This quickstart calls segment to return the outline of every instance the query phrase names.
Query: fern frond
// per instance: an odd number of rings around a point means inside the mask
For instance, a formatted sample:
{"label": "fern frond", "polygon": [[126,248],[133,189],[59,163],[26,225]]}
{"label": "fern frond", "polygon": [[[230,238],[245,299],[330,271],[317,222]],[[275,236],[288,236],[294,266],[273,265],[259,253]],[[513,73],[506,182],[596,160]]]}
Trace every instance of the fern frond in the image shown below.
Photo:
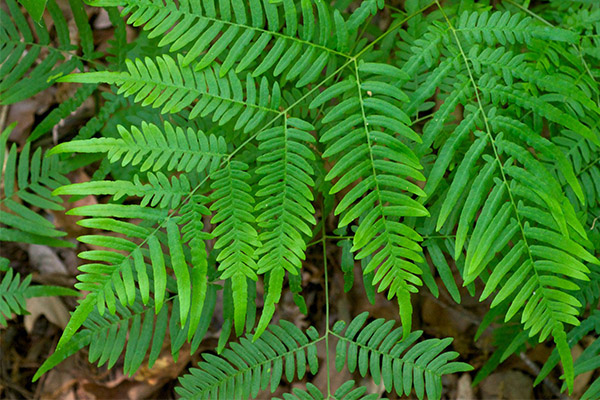
{"label": "fern frond", "polygon": [[82,85],[73,96],[66,101],[62,102],[58,107],[50,112],[40,123],[35,126],[35,128],[27,138],[28,141],[33,141],[37,139],[48,132],[50,132],[54,126],[58,125],[60,121],[67,117],[81,106],[86,99],[96,90],[97,85]]}
{"label": "fern frond", "polygon": [[304,376],[308,368],[313,375],[319,370],[316,343],[323,339],[312,326],[305,333],[290,322],[280,321],[279,325],[271,325],[261,336],[253,342],[249,336],[241,339],[240,343],[233,343],[218,356],[207,353],[202,354],[204,361],[200,362],[197,368],[192,368],[189,374],[180,378],[181,386],[176,388],[176,392],[183,398],[208,398],[212,399],[231,398],[256,398],[259,391],[270,388],[271,393],[275,390],[284,375],[288,381],[292,381],[296,375],[300,379]]}
{"label": "fern frond", "polygon": [[28,287],[32,277],[29,275],[23,280],[20,279],[20,274],[18,273],[13,276],[13,271],[10,267],[0,283],[0,326],[6,326],[7,323],[6,318],[10,318],[13,313],[19,315],[23,314],[26,309],[25,296]]}
{"label": "fern frond", "polygon": [[231,280],[233,292],[234,323],[236,332],[238,336],[242,334],[247,315],[248,293],[248,287],[249,283],[257,280],[256,249],[262,246],[254,226],[255,222],[253,205],[254,201],[248,181],[251,176],[246,172],[248,165],[238,161],[229,161],[224,168],[213,174],[212,178],[214,182],[211,187],[215,190],[211,196],[213,203],[210,209],[216,212],[211,222],[217,224],[212,233],[216,238],[215,249],[222,249],[216,259],[221,263],[218,269],[221,273],[220,278]]}
{"label": "fern frond", "polygon": [[[195,62],[194,71],[201,71],[217,60],[221,62],[219,77],[224,77],[235,68],[236,74],[252,67],[252,76],[257,77],[271,70],[274,76],[282,74],[286,81],[297,80],[297,87],[304,86],[316,80],[324,68],[336,56],[346,56],[347,42],[339,39],[344,37],[338,30],[346,31],[345,25],[332,24],[330,7],[323,0],[303,0],[298,10],[295,3],[290,0],[283,1],[283,22],[277,5],[267,0],[254,0],[247,2],[236,0],[220,1],[218,9],[211,3],[187,2],[177,3],[171,0],[95,0],[90,3],[97,6],[114,5],[123,6],[122,15],[130,14],[127,23],[147,29],[150,38],[163,36],[158,46],[169,46],[171,52],[184,52],[185,56],[180,60],[183,68]],[[314,9],[315,4],[317,9],[316,16]]]}
{"label": "fern frond", "polygon": [[471,366],[461,362],[449,362],[459,355],[455,352],[443,352],[450,344],[453,338],[439,339],[429,339],[416,343],[423,331],[415,331],[402,340],[403,328],[393,329],[395,321],[380,319],[375,320],[364,326],[369,313],[362,313],[347,325],[341,321],[334,325],[332,334],[339,339],[336,349],[336,370],[341,371],[345,364],[352,374],[357,368],[363,378],[368,372],[377,384],[383,381],[386,391],[391,392],[394,388],[398,396],[410,395],[414,387],[415,393],[419,399],[423,399],[426,394],[429,399],[441,399],[442,375],[471,370]]}
{"label": "fern frond", "polygon": [[27,313],[26,306],[26,299],[36,297],[59,296],[78,296],[78,292],[73,290],[56,286],[43,286],[37,285],[31,286],[32,275],[27,276],[21,280],[19,273],[14,274],[13,269],[8,266],[8,260],[4,258],[0,258],[0,271],[6,271],[6,273],[0,282],[0,326],[7,326],[7,318],[10,318],[12,314],[21,315]]}
{"label": "fern frond", "polygon": [[343,227],[361,217],[353,241],[352,251],[358,251],[356,258],[361,260],[372,255],[364,274],[377,270],[373,283],[379,283],[379,291],[389,288],[388,298],[398,297],[405,334],[410,333],[410,316],[412,312],[408,292],[416,292],[415,285],[423,284],[418,277],[422,270],[413,263],[422,262],[421,247],[416,243],[423,238],[408,225],[402,222],[405,217],[422,217],[428,215],[428,211],[410,196],[425,196],[423,190],[408,179],[424,180],[418,158],[404,142],[421,142],[420,137],[409,127],[410,121],[406,115],[396,104],[407,99],[406,95],[391,83],[405,75],[399,69],[388,65],[368,63],[359,65],[355,63],[353,76],[328,88],[313,100],[310,107],[314,108],[348,92],[347,98],[329,110],[322,121],[330,127],[320,136],[320,142],[329,143],[323,157],[340,157],[326,176],[326,180],[339,179],[329,191],[333,194],[351,188],[335,209],[335,215],[342,214],[338,227]]}
{"label": "fern frond", "polygon": [[166,121],[162,129],[155,125],[143,122],[140,128],[133,126],[129,130],[119,125],[117,128],[121,138],[95,138],[84,140],[76,140],[59,144],[50,150],[50,154],[70,153],[74,152],[89,153],[106,152],[110,162],[114,163],[121,160],[121,166],[131,165],[136,166],[140,164],[140,171],[152,170],[156,172],[164,168],[169,171],[187,172],[194,171],[200,172],[216,170],[223,157],[227,156],[227,146],[223,138],[205,134],[201,131],[195,131],[190,128],[186,131],[180,127],[175,127]]}
{"label": "fern frond", "polygon": [[190,120],[199,115],[203,118],[212,113],[212,120],[222,125],[237,117],[234,130],[243,129],[246,133],[258,126],[269,113],[277,113],[281,96],[278,84],[274,84],[270,91],[266,78],[262,78],[258,91],[254,80],[251,75],[247,75],[245,96],[240,79],[231,71],[224,77],[219,76],[218,70],[211,67],[198,72],[194,70],[193,65],[183,66],[183,56],[179,55],[176,61],[166,54],[153,59],[146,57],[143,63],[139,58],[134,61],[126,60],[127,72],[93,72],[70,75],[59,80],[66,82],[97,83],[103,82],[116,84],[119,88],[118,94],[124,93],[126,97],[135,95],[134,101],[157,108],[162,107],[161,113],[176,113],[194,104],[189,116]]}
{"label": "fern frond", "polygon": [[190,319],[188,334],[188,340],[191,340],[201,320],[202,313],[207,309],[206,301],[208,286],[208,260],[205,241],[213,238],[214,233],[208,233],[204,231],[204,226],[203,219],[210,214],[210,210],[205,205],[209,200],[206,196],[200,195],[194,195],[189,198],[186,204],[181,207],[181,216],[178,222],[182,227],[182,242],[189,243],[192,267],[190,271],[192,289]]}
{"label": "fern frond", "polygon": [[4,166],[2,173],[3,191],[0,195],[0,222],[7,227],[0,227],[0,241],[13,241],[27,243],[72,247],[71,243],[61,239],[67,233],[57,230],[49,220],[22,204],[27,203],[34,207],[51,210],[63,210],[61,198],[51,194],[51,190],[68,183],[68,179],[63,175],[57,157],[42,157],[42,148],[37,148],[31,156],[31,142],[26,143],[21,152],[17,155],[17,145],[13,144],[9,150],[7,146],[8,137],[16,124],[12,124],[0,136],[0,165]]}
{"label": "fern frond", "polygon": [[[123,354],[123,371],[131,377],[145,361],[150,369],[159,357],[168,332],[171,339],[171,351],[175,359],[185,340],[186,330],[178,325],[179,314],[174,311],[169,314],[169,307],[163,307],[158,314],[154,312],[155,308],[152,300],[144,306],[138,298],[129,308],[117,303],[115,314],[107,314],[101,315],[96,308],[90,312],[83,325],[83,329],[78,332],[63,346],[57,349],[43,364],[36,373],[33,379],[34,382],[45,373],[78,351],[89,346],[88,359],[90,363],[95,363],[100,367],[106,365],[110,369],[117,363]],[[204,336],[210,322],[210,315],[204,315],[208,318],[192,333],[193,341],[199,343]],[[216,288],[209,284],[207,297],[216,297]],[[177,304],[176,296],[165,301],[173,303],[175,311]]]}
{"label": "fern frond", "polygon": [[257,252],[259,258],[257,274],[268,274],[268,286],[263,313],[256,332],[257,337],[265,329],[275,311],[275,304],[279,301],[285,271],[293,275],[298,275],[305,256],[306,245],[304,236],[312,236],[310,225],[315,225],[314,208],[311,203],[314,198],[311,189],[315,184],[311,176],[315,174],[309,162],[314,159],[313,153],[307,145],[316,141],[308,131],[315,130],[312,125],[300,119],[284,117],[284,122],[282,126],[263,131],[257,137],[260,143],[258,149],[264,153],[257,159],[259,167],[255,172],[262,176],[256,196],[263,199],[256,205],[255,210],[260,213],[256,220],[261,230],[259,237],[261,244]]}
{"label": "fern frond", "polygon": [[[593,310],[589,316],[581,321],[580,325],[574,327],[568,332],[567,337],[568,343],[571,348],[578,343],[587,335],[600,335],[600,310]],[[557,350],[553,350],[553,351],[541,369],[534,382],[534,386],[542,382],[548,375],[558,364],[560,360],[560,357]]]}
{"label": "fern frond", "polygon": [[[64,15],[54,0],[49,0],[47,4],[48,11],[57,32],[58,40],[58,46],[52,46],[46,23],[42,20],[37,23],[32,24],[35,31],[31,30],[30,26],[15,0],[6,0],[8,10],[0,9],[0,41],[3,45],[2,54],[0,58],[0,105],[13,104],[28,98],[50,87],[55,81],[58,76],[67,74],[76,69],[83,69],[83,61],[91,61],[100,54],[95,53],[91,30],[81,2],[73,1],[69,2],[76,24],[83,53],[83,57],[76,55],[77,46],[71,44],[71,40],[68,25]],[[41,63],[36,62],[41,58]]]}
{"label": "fern frond", "polygon": [[[428,57],[427,66],[432,68],[421,85],[411,95],[411,113],[425,107],[425,102],[439,88],[450,102],[441,106],[425,129],[427,143],[438,144],[438,154],[430,171],[425,191],[438,216],[435,230],[448,235],[457,227],[455,246],[448,251],[460,263],[468,234],[472,233],[467,246],[462,273],[466,286],[480,276],[486,283],[481,301],[499,290],[492,304],[493,309],[509,299],[511,304],[504,309],[505,323],[518,313],[530,336],[538,334],[541,341],[552,334],[564,364],[568,383],[572,386],[572,360],[566,343],[565,324],[577,325],[580,303],[572,293],[580,288],[573,280],[588,281],[590,271],[582,262],[597,263],[585,231],[563,191],[555,170],[559,171],[581,204],[585,204],[585,194],[570,164],[558,148],[522,121],[523,115],[533,114],[533,126],[543,118],[550,122],[553,134],[560,135],[560,130],[566,128],[593,142],[599,141],[597,134],[588,125],[591,121],[579,120],[576,115],[584,109],[595,115],[599,109],[586,95],[583,88],[576,86],[572,77],[557,72],[555,76],[542,72],[534,57],[538,49],[537,38],[573,43],[578,36],[566,30],[536,25],[520,14],[500,13],[465,13],[454,22],[442,11],[448,30],[436,23],[432,24],[429,35],[437,38],[434,44],[418,40],[420,47],[428,46],[426,55],[414,54],[404,65],[403,70],[416,73],[423,57]],[[464,105],[462,121],[456,126],[444,127],[459,104]],[[522,44],[526,44],[530,51],[524,53]],[[481,50],[477,45],[481,43],[488,47]],[[440,58],[439,66],[433,67]]]}
{"label": "fern frond", "polygon": [[[370,394],[365,394],[368,388],[364,387],[355,387],[355,380],[350,380],[345,382],[337,389],[333,395],[328,397],[335,400],[353,399],[358,400],[373,400],[381,398],[378,394],[374,393]],[[323,400],[327,397],[315,386],[310,382],[306,384],[306,391],[296,387],[292,389],[292,393],[283,393],[283,400]]]}
{"label": "fern frond", "polygon": [[114,195],[113,199],[116,201],[124,197],[134,196],[142,198],[140,205],[144,207],[148,205],[151,207],[166,208],[177,208],[180,204],[183,198],[190,194],[191,188],[190,182],[185,175],[181,175],[180,178],[172,177],[170,181],[165,175],[159,172],[156,175],[152,173],[147,174],[148,184],[142,183],[138,175],[135,175],[132,181],[121,180],[111,181],[93,181],[62,186],[53,192],[54,195]]}

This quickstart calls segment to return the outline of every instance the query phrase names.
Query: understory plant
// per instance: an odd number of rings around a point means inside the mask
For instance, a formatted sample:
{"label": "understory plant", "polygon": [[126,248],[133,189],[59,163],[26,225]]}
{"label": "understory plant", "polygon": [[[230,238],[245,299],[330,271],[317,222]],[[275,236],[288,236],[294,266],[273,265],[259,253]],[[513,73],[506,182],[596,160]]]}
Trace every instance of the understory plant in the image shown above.
{"label": "understory plant", "polygon": [[[44,216],[44,210],[62,210],[61,195],[76,200],[93,194],[100,202],[68,210],[90,234],[79,236],[81,265],[75,286],[81,298],[53,353],[35,374],[34,381],[68,357],[87,347],[89,362],[133,374],[145,363],[151,368],[168,339],[175,359],[181,351],[197,351],[213,320],[222,321],[218,346],[180,378],[176,392],[183,398],[253,398],[275,390],[283,379],[307,381],[305,389],[294,388],[284,399],[374,399],[380,396],[351,381],[332,388],[330,375],[345,368],[384,386],[385,392],[441,399],[443,375],[472,370],[450,347],[453,338],[425,338],[413,326],[412,300],[421,292],[446,290],[457,304],[467,292],[489,308],[475,338],[492,328],[496,350],[474,378],[476,385],[511,355],[548,341],[555,349],[540,371],[536,385],[561,363],[562,390],[571,393],[575,376],[600,368],[600,340],[596,339],[575,362],[570,351],[584,336],[600,334],[600,124],[600,3],[590,0],[404,0],[87,0],[87,5],[107,13],[115,31],[107,49],[98,50],[83,2],[70,0],[67,10],[48,0],[45,12],[36,2],[22,1],[30,15],[14,0],[7,0],[0,11],[0,103],[5,105],[17,103],[59,82],[74,84],[75,93],[36,124],[23,149],[8,146],[9,130],[2,134],[3,186],[0,240],[56,246],[73,246]],[[300,314],[310,312],[303,296],[303,268],[308,251],[321,246],[325,313],[322,328],[301,329],[290,321],[273,319],[283,293],[290,292]],[[329,285],[352,289],[357,268],[372,299],[376,290],[397,304],[399,324],[362,313],[347,321],[336,321],[330,312]],[[92,95],[100,101],[94,116],[70,136],[48,149],[43,138]],[[21,279],[7,274],[0,286],[0,311],[7,316],[25,311],[10,299]],[[330,282],[326,247],[341,245],[343,282]],[[86,165],[95,171],[89,182],[71,184],[65,175]],[[582,398],[600,398],[600,379],[597,375]],[[327,387],[317,388],[310,378],[326,367]],[[67,27],[66,12],[77,27]],[[135,39],[128,39],[127,29],[137,32]]]}

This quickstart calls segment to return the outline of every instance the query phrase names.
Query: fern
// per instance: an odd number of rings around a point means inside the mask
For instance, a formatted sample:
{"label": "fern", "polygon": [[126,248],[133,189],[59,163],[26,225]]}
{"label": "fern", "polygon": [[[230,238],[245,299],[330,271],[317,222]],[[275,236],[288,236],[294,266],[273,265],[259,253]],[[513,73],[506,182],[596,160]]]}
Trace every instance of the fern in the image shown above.
{"label": "fern", "polygon": [[55,286],[45,286],[37,285],[31,286],[32,275],[27,275],[22,281],[19,273],[14,274],[12,267],[10,269],[8,260],[4,258],[0,258],[0,271],[6,272],[0,283],[0,326],[7,327],[7,318],[11,318],[12,314],[21,315],[26,314],[26,299],[37,297],[62,296],[78,296],[77,292],[71,289]]}
{"label": "fern", "polygon": [[[419,187],[404,177],[424,181],[424,176],[417,170],[422,169],[418,159],[400,138],[394,136],[392,132],[398,132],[404,139],[420,142],[420,137],[408,126],[409,118],[393,103],[407,100],[406,95],[390,83],[404,76],[401,71],[391,66],[369,63],[358,65],[354,63],[354,75],[324,91],[312,101],[310,108],[318,107],[334,97],[345,97],[344,93],[351,93],[348,98],[331,108],[322,120],[324,124],[334,124],[321,135],[320,142],[333,142],[322,155],[328,157],[338,155],[339,159],[327,175],[326,180],[339,179],[331,189],[330,193],[337,193],[360,179],[360,183],[353,187],[336,207],[335,214],[344,213],[338,225],[343,227],[364,214],[354,237],[352,251],[359,251],[356,257],[360,259],[376,254],[370,261],[364,273],[377,270],[373,281],[380,284],[380,291],[389,287],[389,298],[397,295],[406,336],[410,331],[411,310],[408,292],[416,292],[415,285],[421,285],[421,280],[414,274],[420,274],[420,270],[413,262],[422,262],[421,248],[416,242],[422,238],[410,227],[398,220],[403,217],[420,217],[428,215],[427,210],[409,195],[426,195]],[[351,146],[352,150],[339,156],[340,152]],[[361,74],[374,76],[370,79],[362,78]],[[402,177],[391,175],[400,172]]]}
{"label": "fern", "polygon": [[[62,12],[54,0],[48,0],[47,9],[56,29],[58,40],[58,45],[52,44],[44,20],[32,25],[36,31],[32,31],[26,19],[15,0],[6,0],[8,11],[3,8],[0,12],[0,18],[2,22],[0,30],[0,38],[3,50],[0,60],[2,64],[0,71],[0,95],[1,99],[0,104],[12,104],[26,99],[51,86],[58,76],[67,74],[77,69],[83,69],[83,61],[93,61],[99,54],[95,52],[92,33],[85,14],[82,3],[74,0],[69,1],[78,30],[83,56],[76,55],[77,46],[72,44],[66,19]],[[43,58],[41,62],[36,65],[39,56]]]}
{"label": "fern", "polygon": [[268,197],[256,205],[255,210],[260,213],[256,220],[261,230],[259,237],[261,244],[256,253],[260,256],[257,273],[269,273],[268,290],[262,316],[255,334],[260,335],[267,325],[275,310],[275,304],[279,301],[284,275],[286,270],[293,275],[298,275],[304,258],[305,242],[303,236],[311,236],[311,230],[308,224],[316,223],[313,215],[314,209],[311,203],[313,196],[309,188],[315,184],[311,177],[313,170],[309,163],[314,158],[313,154],[304,143],[314,142],[314,138],[307,132],[315,128],[302,120],[285,118],[283,126],[262,131],[256,138],[260,141],[259,150],[266,152],[258,158],[259,166],[256,172],[263,176],[258,185],[262,188],[255,193],[259,198]]}
{"label": "fern", "polygon": [[[348,368],[352,373],[358,364],[362,376],[369,370],[376,382],[383,379],[386,390],[390,392],[395,387],[398,394],[411,392],[413,381],[417,397],[423,400],[426,386],[428,398],[440,398],[441,376],[448,373],[470,370],[468,364],[448,362],[459,354],[452,352],[441,353],[452,341],[432,339],[415,344],[423,332],[413,332],[406,340],[401,340],[403,328],[393,329],[394,321],[374,320],[356,337],[357,333],[368,318],[368,313],[357,316],[345,329],[345,323],[341,321],[322,336],[311,326],[305,333],[289,322],[282,320],[279,325],[272,325],[256,340],[242,339],[239,344],[235,343],[220,356],[205,353],[198,369],[192,369],[191,374],[183,377],[177,392],[182,398],[256,398],[260,390],[274,391],[283,376],[290,382],[297,376],[300,380],[308,370],[315,375],[319,369],[316,344],[331,335],[339,339],[336,351],[336,367],[341,372],[348,354]],[[349,396],[359,398],[365,391],[363,387],[352,390],[354,381],[343,384],[333,396],[340,399]],[[312,398],[325,398],[314,386],[309,384],[308,390]],[[378,398],[369,394],[365,399]],[[302,391],[294,390],[302,398]],[[289,395],[285,399],[292,399],[296,397]]]}
{"label": "fern", "polygon": [[52,190],[69,182],[62,172],[57,157],[42,157],[42,148],[37,148],[31,155],[31,142],[26,144],[18,155],[15,143],[8,149],[8,138],[15,124],[2,131],[0,138],[2,150],[0,154],[0,163],[3,167],[2,175],[3,189],[0,198],[0,206],[3,210],[0,214],[0,221],[4,226],[0,228],[0,241],[11,241],[27,243],[72,247],[71,243],[60,238],[66,236],[64,232],[57,230],[49,220],[25,206],[23,202],[27,203],[31,206],[58,211],[63,210],[61,198],[52,194]]}
{"label": "fern", "polygon": [[[185,55],[179,63],[185,68],[196,60],[193,70],[199,71],[208,67],[217,59],[222,61],[218,76],[222,78],[235,67],[235,72],[239,73],[254,65],[252,76],[256,77],[272,70],[274,77],[283,74],[285,80],[293,80],[299,77],[297,87],[304,86],[316,80],[325,66],[337,55],[342,55],[347,49],[347,28],[340,13],[333,15],[322,0],[306,0],[301,2],[301,14],[292,0],[283,0],[283,28],[277,6],[266,0],[252,0],[246,5],[241,1],[222,1],[217,8],[213,2],[185,2],[177,4],[171,0],[145,1],[130,1],[98,0],[91,3],[98,6],[123,6],[122,15],[130,14],[127,22],[135,26],[143,25],[144,29],[149,31],[149,37],[163,36],[158,46],[170,46],[168,51],[173,52],[185,49]],[[313,2],[316,6],[318,18],[316,22]]]}
{"label": "fern", "polygon": [[[62,211],[60,196],[98,196],[101,202],[67,212],[83,218],[77,223],[93,232],[77,238],[90,249],[81,253],[77,290],[84,293],[53,354],[36,374],[35,380],[73,353],[89,346],[89,362],[114,367],[122,356],[124,372],[132,376],[145,361],[152,366],[167,336],[175,359],[186,341],[195,352],[211,324],[218,296],[222,304],[216,353],[206,352],[176,390],[181,397],[252,398],[297,379],[306,385],[283,395],[283,399],[378,398],[354,382],[360,374],[399,396],[442,398],[442,376],[472,369],[448,349],[453,338],[419,340],[423,332],[413,330],[413,295],[428,289],[437,297],[443,286],[457,304],[469,295],[490,306],[475,337],[493,327],[496,350],[474,378],[478,383],[508,357],[549,339],[555,346],[536,383],[562,362],[564,390],[572,391],[575,375],[597,368],[597,341],[574,363],[569,348],[595,329],[596,313],[587,314],[600,300],[600,172],[598,6],[592,2],[481,2],[409,0],[400,7],[386,1],[262,0],[176,1],[168,0],[90,0],[93,7],[105,7],[116,33],[104,55],[96,52],[82,3],[69,0],[82,46],[71,45],[66,23],[54,0],[47,7],[56,28],[57,46],[44,25],[30,24],[13,0],[1,12],[2,104],[20,101],[58,81],[82,84],[71,99],[56,108],[36,126],[23,147],[8,146],[9,129],[2,134],[4,176],[0,239],[54,245],[70,245],[42,214],[45,210]],[[355,286],[354,271],[360,265],[366,296],[374,305],[377,291],[398,302],[400,325],[361,314],[348,323],[329,324],[335,313],[328,295],[332,239],[338,243],[345,292]],[[313,310],[304,295],[306,259],[317,244],[323,248],[325,315],[322,334],[277,318],[277,305],[288,290],[303,314]],[[104,95],[96,114],[75,135],[44,154],[37,141],[97,90]],[[353,373],[355,378],[333,389],[328,368],[326,389],[310,383],[321,362]],[[9,277],[0,298],[2,313],[23,312],[21,280]],[[70,184],[63,175],[84,166],[95,170],[89,182]],[[127,43],[126,25],[140,32],[134,42]],[[593,382],[585,396],[595,398],[599,386]],[[325,346],[325,359],[317,359],[317,344]],[[336,345],[336,360],[328,360],[330,347]]]}

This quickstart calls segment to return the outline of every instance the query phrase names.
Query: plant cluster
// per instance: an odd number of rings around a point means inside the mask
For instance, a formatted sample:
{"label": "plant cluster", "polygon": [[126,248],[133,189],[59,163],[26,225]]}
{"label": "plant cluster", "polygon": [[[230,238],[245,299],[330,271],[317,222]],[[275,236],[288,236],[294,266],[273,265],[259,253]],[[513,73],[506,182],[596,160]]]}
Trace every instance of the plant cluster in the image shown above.
{"label": "plant cluster", "polygon": [[[585,334],[600,334],[600,221],[600,4],[594,1],[344,0],[87,0],[89,6],[105,8],[114,26],[114,37],[105,53],[97,51],[82,1],[68,0],[77,28],[69,29],[55,0],[48,0],[46,12],[53,22],[57,40],[52,42],[41,11],[24,1],[36,23],[31,24],[15,0],[8,0],[0,12],[0,104],[16,103],[60,81],[80,84],[75,95],[37,124],[21,151],[7,147],[9,130],[2,133],[3,187],[0,240],[61,246],[73,245],[38,210],[61,210],[61,196],[100,196],[107,201],[71,210],[92,233],[77,238],[91,249],[78,254],[83,261],[76,286],[82,297],[53,353],[37,372],[35,380],[69,356],[88,346],[89,362],[113,367],[123,354],[123,371],[131,375],[144,363],[153,366],[168,334],[174,358],[188,341],[194,353],[208,330],[217,302],[222,302],[222,329],[216,353],[203,353],[201,363],[181,378],[177,393],[184,398],[255,398],[261,390],[275,390],[284,375],[288,382],[319,371],[318,342],[335,347],[335,361],[325,357],[328,374],[326,393],[310,383],[285,395],[284,399],[377,399],[352,381],[331,389],[328,364],[383,382],[386,391],[440,399],[443,375],[473,369],[447,348],[453,339],[423,339],[412,327],[411,296],[426,289],[438,297],[437,275],[455,302],[461,303],[460,284],[490,307],[477,335],[493,326],[497,350],[475,378],[477,384],[510,355],[549,340],[556,348],[538,376],[537,384],[562,362],[564,390],[572,391],[575,376],[600,367],[600,340],[596,340],[574,363],[570,350]],[[289,289],[301,313],[308,312],[302,293],[302,268],[309,246],[336,244],[342,246],[345,291],[353,287],[353,267],[361,265],[367,287],[398,303],[400,325],[362,313],[350,321],[331,323],[327,299],[325,329],[300,329],[288,321],[271,322],[283,292]],[[93,94],[102,93],[102,107],[73,137],[43,152],[38,140]],[[24,311],[23,298],[37,294],[9,270],[0,284],[0,311],[7,316]],[[71,184],[64,175],[85,165],[98,165],[90,182]],[[582,397],[600,398],[599,377]],[[128,43],[125,24],[139,28],[139,37]],[[338,230],[328,233],[326,219],[336,219]],[[324,255],[325,294],[329,283]],[[52,295],[73,294],[53,288]]]}

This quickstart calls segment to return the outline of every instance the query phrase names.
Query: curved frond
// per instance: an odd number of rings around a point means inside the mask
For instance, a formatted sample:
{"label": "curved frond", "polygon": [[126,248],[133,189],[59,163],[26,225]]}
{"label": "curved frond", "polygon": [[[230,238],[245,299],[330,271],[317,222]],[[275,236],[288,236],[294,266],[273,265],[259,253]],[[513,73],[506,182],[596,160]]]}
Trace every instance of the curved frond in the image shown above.
{"label": "curved frond", "polygon": [[303,0],[298,8],[293,0],[283,0],[283,14],[275,3],[265,0],[254,0],[247,2],[239,0],[223,0],[217,8],[212,1],[204,3],[188,1],[177,3],[171,0],[93,0],[92,6],[113,5],[123,6],[122,15],[129,15],[126,23],[142,27],[149,32],[149,37],[162,37],[158,46],[169,46],[169,52],[182,52],[186,55],[179,61],[183,67],[193,64],[194,71],[201,71],[217,61],[221,63],[219,77],[224,78],[231,70],[239,73],[251,67],[253,78],[270,71],[276,76],[282,75],[286,81],[297,81],[296,87],[304,86],[316,80],[327,65],[336,56],[348,57],[344,53],[347,49],[347,42],[339,39],[347,36],[345,24],[332,23],[330,6],[324,0]]}
{"label": "curved frond", "polygon": [[42,148],[38,148],[31,154],[31,142],[27,142],[19,154],[15,143],[8,149],[7,143],[10,133],[15,125],[14,124],[3,131],[0,137],[0,163],[3,167],[2,174],[3,190],[0,194],[0,221],[4,226],[0,227],[0,241],[13,241],[17,242],[72,247],[71,243],[61,239],[67,233],[57,230],[49,220],[23,204],[23,202],[43,210],[63,210],[61,199],[52,194],[52,190],[69,182],[62,172],[58,157],[42,157]]}
{"label": "curved frond", "polygon": [[345,364],[351,374],[357,369],[363,378],[369,372],[376,384],[383,382],[386,392],[395,390],[398,396],[409,396],[414,388],[417,398],[441,399],[442,375],[472,370],[470,365],[460,362],[450,362],[459,355],[455,352],[443,352],[454,339],[429,339],[416,343],[422,334],[422,331],[415,331],[403,339],[403,328],[394,328],[394,320],[377,319],[364,326],[369,313],[362,313],[347,325],[339,321],[333,328],[334,335],[339,339],[336,349],[336,370],[341,371]]}
{"label": "curved frond", "polygon": [[84,140],[76,140],[60,144],[50,150],[50,154],[70,153],[74,152],[85,153],[91,153],[106,152],[109,161],[115,163],[121,160],[121,166],[131,165],[138,166],[141,172],[149,170],[156,171],[162,170],[187,172],[194,171],[200,172],[216,170],[220,162],[227,154],[227,146],[223,138],[212,135],[207,135],[201,131],[195,131],[191,128],[185,130],[180,127],[174,127],[170,122],[165,122],[162,129],[156,125],[143,122],[140,128],[133,126],[128,130],[121,125],[117,126],[121,138],[95,138]]}
{"label": "curved frond", "polygon": [[379,283],[379,291],[389,288],[388,299],[397,295],[406,335],[410,330],[410,316],[412,312],[408,292],[416,292],[416,286],[423,284],[418,276],[422,271],[414,264],[422,261],[421,248],[417,242],[423,239],[412,227],[403,222],[405,218],[427,216],[428,212],[414,197],[426,195],[422,189],[411,180],[424,180],[418,158],[404,142],[421,142],[420,137],[409,127],[410,121],[398,105],[407,99],[406,95],[392,83],[396,80],[403,77],[405,73],[394,67],[382,64],[366,63],[360,65],[354,63],[354,74],[347,79],[328,88],[313,100],[311,108],[324,104],[336,96],[344,99],[327,111],[323,121],[328,128],[320,137],[320,141],[329,144],[323,156],[337,158],[336,163],[326,176],[327,180],[339,179],[330,190],[331,194],[349,189],[335,209],[335,215],[342,214],[339,226],[344,227],[356,219],[360,219],[353,241],[352,251],[358,251],[357,260],[371,257],[364,274],[376,271],[373,283]]}
{"label": "curved frond", "polygon": [[255,398],[260,391],[269,389],[273,393],[284,375],[290,383],[296,375],[300,380],[308,370],[315,375],[319,369],[316,343],[321,340],[316,330],[311,327],[305,333],[290,322],[280,321],[279,325],[272,325],[264,331],[261,337],[252,341],[249,335],[238,343],[233,343],[218,356],[208,353],[202,353],[204,361],[200,362],[197,368],[192,368],[189,374],[180,378],[181,386],[176,388],[176,392],[184,399],[193,398],[224,399],[233,398]]}
{"label": "curved frond", "polygon": [[[179,326],[175,320],[179,319],[178,313],[174,312],[169,313],[168,307],[164,307],[157,314],[151,300],[146,306],[137,299],[130,307],[126,307],[117,302],[115,314],[100,314],[97,309],[91,310],[83,324],[83,328],[78,332],[63,346],[58,348],[44,363],[38,370],[33,378],[34,382],[46,372],[83,348],[89,347],[88,357],[89,363],[94,363],[101,367],[105,365],[111,369],[122,357],[124,374],[133,375],[144,362],[151,368],[159,356],[168,333],[171,338],[171,352],[175,358],[185,340],[185,329]],[[198,343],[203,337],[210,322],[210,314],[207,320],[203,321],[202,325],[193,331],[193,340]],[[210,284],[208,297],[216,297],[216,289]],[[177,303],[176,298],[170,298],[166,301]]]}
{"label": "curved frond", "polygon": [[261,214],[256,218],[261,231],[258,237],[262,244],[258,249],[258,274],[268,274],[268,286],[263,313],[256,332],[257,337],[265,329],[274,312],[275,304],[279,301],[285,271],[293,275],[298,275],[305,257],[304,252],[306,248],[305,238],[312,235],[311,228],[316,222],[314,216],[315,209],[311,203],[314,199],[311,189],[314,185],[313,177],[314,173],[310,161],[314,160],[313,152],[307,147],[316,140],[309,132],[315,128],[311,124],[296,118],[284,118],[284,125],[263,131],[257,137],[260,143],[259,150],[264,153],[257,159],[259,166],[256,171],[261,177],[259,184],[260,189],[255,193],[261,200],[254,209]]}

